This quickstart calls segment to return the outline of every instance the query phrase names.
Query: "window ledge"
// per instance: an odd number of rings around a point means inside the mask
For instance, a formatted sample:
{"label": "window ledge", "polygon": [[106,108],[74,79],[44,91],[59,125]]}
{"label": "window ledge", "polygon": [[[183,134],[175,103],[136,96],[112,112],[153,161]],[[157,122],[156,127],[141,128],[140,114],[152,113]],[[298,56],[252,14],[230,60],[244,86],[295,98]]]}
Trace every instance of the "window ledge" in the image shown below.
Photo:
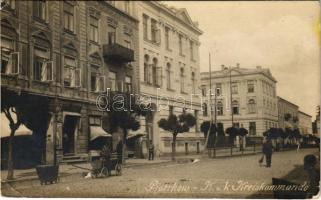
{"label": "window ledge", "polygon": [[81,88],[80,86],[63,86],[66,88],[71,89],[75,89],[73,90]]}
{"label": "window ledge", "polygon": [[183,91],[181,91],[181,94],[189,94],[187,92]]}
{"label": "window ledge", "polygon": [[168,91],[175,92],[175,90],[171,88],[167,88]]}
{"label": "window ledge", "polygon": [[33,80],[34,83],[44,84],[48,85],[52,84],[50,83],[54,81],[45,81],[37,80]]}
{"label": "window ledge", "polygon": [[70,34],[71,35],[76,36],[76,33],[68,29],[64,28],[64,33]]}
{"label": "window ledge", "polygon": [[89,43],[92,44],[99,46],[100,44],[98,42],[91,40],[89,40]]}

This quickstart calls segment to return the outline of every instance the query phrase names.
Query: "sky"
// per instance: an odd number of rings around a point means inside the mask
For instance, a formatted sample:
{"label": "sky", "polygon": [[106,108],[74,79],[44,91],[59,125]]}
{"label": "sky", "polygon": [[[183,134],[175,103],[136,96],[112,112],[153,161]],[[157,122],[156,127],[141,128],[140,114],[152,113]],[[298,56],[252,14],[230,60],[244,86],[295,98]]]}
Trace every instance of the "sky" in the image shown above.
{"label": "sky", "polygon": [[236,66],[236,63],[240,63],[240,67],[249,68],[254,68],[259,65],[265,68],[269,68],[272,74],[277,79],[277,95],[285,99],[298,105],[300,110],[315,117],[316,110],[316,106],[320,104],[320,7],[319,2],[315,1],[302,2],[290,1],[292,2],[278,1],[245,2],[221,1],[189,1],[185,2],[181,1],[165,1],[167,5],[179,8],[186,8],[192,20],[199,22],[199,27],[204,33],[200,38],[201,45],[200,50],[200,65],[201,71],[208,71],[208,55],[211,51],[212,70],[220,70],[222,64],[229,66]]}

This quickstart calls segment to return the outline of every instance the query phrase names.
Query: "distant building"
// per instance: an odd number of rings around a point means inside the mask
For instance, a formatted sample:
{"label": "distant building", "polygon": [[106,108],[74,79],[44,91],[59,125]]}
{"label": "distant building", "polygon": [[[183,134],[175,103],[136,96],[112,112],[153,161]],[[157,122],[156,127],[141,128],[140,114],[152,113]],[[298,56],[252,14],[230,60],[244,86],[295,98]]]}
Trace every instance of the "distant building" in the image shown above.
{"label": "distant building", "polygon": [[285,129],[287,127],[293,128],[297,128],[298,126],[298,120],[299,106],[291,102],[280,97],[278,97],[278,120],[279,128]]}
{"label": "distant building", "polygon": [[197,122],[195,127],[190,129],[189,133],[178,134],[176,151],[179,153],[199,152],[203,147],[204,137],[199,128],[201,121],[201,107],[200,98],[195,97],[191,103],[191,94],[201,94],[198,86],[200,81],[199,50],[200,44],[199,37],[202,33],[197,23],[193,22],[185,8],[179,8],[170,7],[158,1],[139,1],[137,4],[137,17],[139,20],[139,36],[140,56],[139,60],[140,72],[140,96],[149,99],[155,105],[153,115],[141,120],[141,129],[137,131],[144,134],[142,142],[145,147],[147,147],[150,141],[154,144],[156,153],[158,155],[171,152],[172,146],[172,134],[158,127],[158,121],[162,118],[166,118],[172,113],[176,115],[182,114],[184,111],[193,114],[196,118]]}
{"label": "distant building", "polygon": [[309,115],[301,111],[299,111],[298,114],[298,124],[300,132],[303,135],[312,134],[312,116]]}
{"label": "distant building", "polygon": [[[240,127],[242,126],[249,130],[249,136],[262,136],[263,132],[272,127],[277,127],[278,125],[276,87],[276,81],[270,72],[270,70],[259,66],[255,68],[241,68],[238,63],[236,67],[226,68],[223,64],[221,70],[212,72],[211,76],[212,90],[212,94],[216,93],[217,98],[212,97],[212,111],[216,105],[216,113],[218,126],[222,126],[224,130],[227,128],[232,126],[232,115],[234,126]],[[209,95],[210,85],[210,72],[201,72],[201,85],[203,97],[203,114],[209,121],[210,117],[210,107],[211,107]],[[215,117],[215,112],[212,113]]]}

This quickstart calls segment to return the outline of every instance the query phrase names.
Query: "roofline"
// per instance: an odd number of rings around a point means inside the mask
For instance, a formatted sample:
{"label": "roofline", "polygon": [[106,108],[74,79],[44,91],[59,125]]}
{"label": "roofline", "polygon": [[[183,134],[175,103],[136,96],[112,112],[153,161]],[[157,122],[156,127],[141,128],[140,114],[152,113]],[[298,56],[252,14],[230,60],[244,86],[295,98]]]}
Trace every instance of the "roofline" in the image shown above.
{"label": "roofline", "polygon": [[304,112],[299,110],[299,114],[300,113],[304,115],[308,116],[312,118],[312,116]]}
{"label": "roofline", "polygon": [[[275,83],[277,83],[277,81],[273,76],[269,76],[265,74],[265,73],[261,71],[262,72],[252,72],[244,74],[236,75],[232,75],[232,77],[242,76],[247,75],[251,75],[260,74],[268,78],[274,82]],[[227,76],[221,75],[217,76],[213,75],[213,73],[223,71],[221,70],[219,71],[212,71],[212,78],[220,78],[229,77]],[[210,72],[202,72],[199,74],[210,74]],[[202,79],[205,80],[210,78],[206,78],[206,79],[201,77],[201,81]]]}
{"label": "roofline", "polygon": [[277,96],[277,98],[282,100],[290,104],[295,106],[295,107],[299,108],[299,106],[285,99],[280,97],[281,96]]}
{"label": "roofline", "polygon": [[168,14],[175,18],[175,19],[179,21],[183,24],[190,28],[192,30],[200,35],[202,35],[204,32],[197,27],[196,26],[192,26],[176,16],[175,13],[168,8],[166,7],[160,3],[156,1],[146,1],[144,2],[148,2],[153,5],[161,9],[167,13]]}

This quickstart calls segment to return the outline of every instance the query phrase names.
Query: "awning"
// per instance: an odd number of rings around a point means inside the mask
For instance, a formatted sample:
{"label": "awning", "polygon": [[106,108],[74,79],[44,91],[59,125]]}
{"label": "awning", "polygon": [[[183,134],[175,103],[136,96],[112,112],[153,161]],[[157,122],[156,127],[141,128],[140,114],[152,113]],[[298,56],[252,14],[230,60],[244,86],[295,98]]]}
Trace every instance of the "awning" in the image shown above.
{"label": "awning", "polygon": [[[11,130],[9,126],[9,122],[4,113],[1,113],[1,138],[5,137],[9,137],[11,132]],[[32,131],[25,126],[26,125],[22,125],[24,124],[20,125],[18,129],[16,130],[15,135],[16,136],[28,135],[32,135]],[[15,116],[16,115],[12,115],[14,121],[16,121]]]}
{"label": "awning", "polygon": [[102,127],[98,126],[90,126],[90,140],[92,141],[98,138],[99,137],[112,137],[112,135],[103,130]]}
{"label": "awning", "polygon": [[137,133],[130,133],[127,135],[127,139],[135,139],[135,138],[143,136],[145,134]]}

